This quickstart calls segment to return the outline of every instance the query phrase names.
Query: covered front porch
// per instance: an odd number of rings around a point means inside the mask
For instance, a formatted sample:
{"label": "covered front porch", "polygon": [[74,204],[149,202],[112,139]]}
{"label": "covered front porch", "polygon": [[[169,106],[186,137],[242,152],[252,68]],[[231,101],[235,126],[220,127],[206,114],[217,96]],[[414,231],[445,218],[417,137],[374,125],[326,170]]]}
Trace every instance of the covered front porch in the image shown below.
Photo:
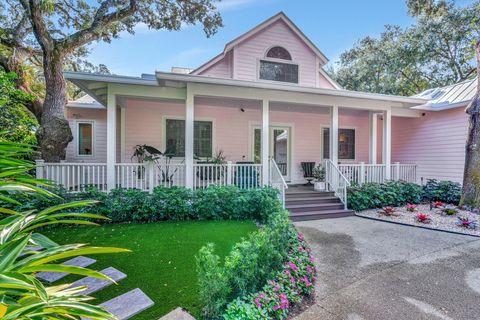
{"label": "covered front porch", "polygon": [[[418,111],[407,108],[416,104],[415,99],[358,93],[341,90],[330,90],[228,80],[235,83],[213,83],[214,78],[184,75],[158,74],[156,79],[120,77],[73,73],[65,76],[103,104],[94,108],[68,107],[68,116],[75,138],[68,148],[66,163],[39,163],[38,177],[55,180],[70,190],[79,191],[88,186],[95,186],[105,191],[117,187],[131,187],[150,190],[157,186],[184,186],[190,188],[201,188],[211,185],[236,185],[246,188],[269,185],[286,187],[286,183],[306,183],[301,163],[323,164],[328,161],[334,164],[335,169],[348,183],[380,182],[393,179],[416,182],[416,164],[400,164],[392,161],[392,117],[418,117]],[[171,156],[155,163],[139,162],[133,155],[135,145],[150,145],[162,151],[170,150]],[[327,184],[333,184],[331,175],[327,174]]]}

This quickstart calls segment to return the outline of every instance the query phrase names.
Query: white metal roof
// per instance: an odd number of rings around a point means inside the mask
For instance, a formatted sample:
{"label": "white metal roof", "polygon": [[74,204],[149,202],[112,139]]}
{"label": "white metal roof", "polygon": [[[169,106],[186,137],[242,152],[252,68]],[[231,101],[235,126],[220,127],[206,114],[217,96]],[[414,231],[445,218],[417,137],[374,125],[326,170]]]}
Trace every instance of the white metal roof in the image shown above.
{"label": "white metal roof", "polygon": [[477,78],[465,81],[455,84],[443,87],[434,88],[426,90],[423,92],[414,96],[415,97],[430,99],[426,104],[414,108],[425,110],[438,111],[452,108],[465,106],[474,98],[477,88]]}

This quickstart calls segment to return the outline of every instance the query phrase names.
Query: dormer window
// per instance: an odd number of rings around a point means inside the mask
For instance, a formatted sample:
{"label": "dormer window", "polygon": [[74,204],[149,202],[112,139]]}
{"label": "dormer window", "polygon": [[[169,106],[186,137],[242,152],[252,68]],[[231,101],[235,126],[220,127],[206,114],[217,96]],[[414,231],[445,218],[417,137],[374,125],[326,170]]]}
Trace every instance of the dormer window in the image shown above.
{"label": "dormer window", "polygon": [[260,59],[260,65],[259,78],[263,80],[275,81],[284,82],[294,83],[298,83],[298,65],[291,62],[292,58],[289,52],[285,48],[278,46],[276,46],[269,49],[266,54],[264,59]]}

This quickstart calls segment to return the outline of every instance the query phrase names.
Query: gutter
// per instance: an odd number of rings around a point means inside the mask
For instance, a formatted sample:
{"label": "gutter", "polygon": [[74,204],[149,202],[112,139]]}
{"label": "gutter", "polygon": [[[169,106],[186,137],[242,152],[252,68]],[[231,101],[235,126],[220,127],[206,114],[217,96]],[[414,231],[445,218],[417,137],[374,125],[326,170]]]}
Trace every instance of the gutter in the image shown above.
{"label": "gutter", "polygon": [[285,91],[318,94],[341,97],[367,99],[396,102],[412,104],[419,104],[423,105],[428,102],[428,99],[407,97],[359,92],[355,91],[330,89],[296,86],[281,84],[275,84],[264,82],[256,82],[241,80],[216,78],[212,77],[188,74],[176,74],[168,72],[156,71],[156,75],[159,85],[163,86],[162,81],[177,81],[187,83],[196,83],[231,86],[237,86],[251,88],[265,89]]}

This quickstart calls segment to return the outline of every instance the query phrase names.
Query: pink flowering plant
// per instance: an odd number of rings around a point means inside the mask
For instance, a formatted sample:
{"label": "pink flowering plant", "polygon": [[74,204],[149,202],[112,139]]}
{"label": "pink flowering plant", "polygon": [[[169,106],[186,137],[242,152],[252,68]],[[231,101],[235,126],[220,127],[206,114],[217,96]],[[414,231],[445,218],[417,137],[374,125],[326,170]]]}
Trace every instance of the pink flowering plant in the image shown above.
{"label": "pink flowering plant", "polygon": [[[227,309],[223,317],[226,320],[241,319],[251,319],[261,315],[265,318],[272,319],[285,319],[293,305],[302,301],[303,297],[313,294],[314,288],[314,284],[317,276],[313,257],[310,249],[304,239],[303,235],[295,233],[289,240],[289,245],[290,249],[287,260],[283,265],[282,269],[276,273],[274,277],[260,291],[237,299],[228,305]],[[246,315],[244,311],[249,311]]]}
{"label": "pink flowering plant", "polygon": [[405,209],[409,212],[415,212],[417,209],[417,205],[413,204],[410,204],[410,203],[406,205]]}

